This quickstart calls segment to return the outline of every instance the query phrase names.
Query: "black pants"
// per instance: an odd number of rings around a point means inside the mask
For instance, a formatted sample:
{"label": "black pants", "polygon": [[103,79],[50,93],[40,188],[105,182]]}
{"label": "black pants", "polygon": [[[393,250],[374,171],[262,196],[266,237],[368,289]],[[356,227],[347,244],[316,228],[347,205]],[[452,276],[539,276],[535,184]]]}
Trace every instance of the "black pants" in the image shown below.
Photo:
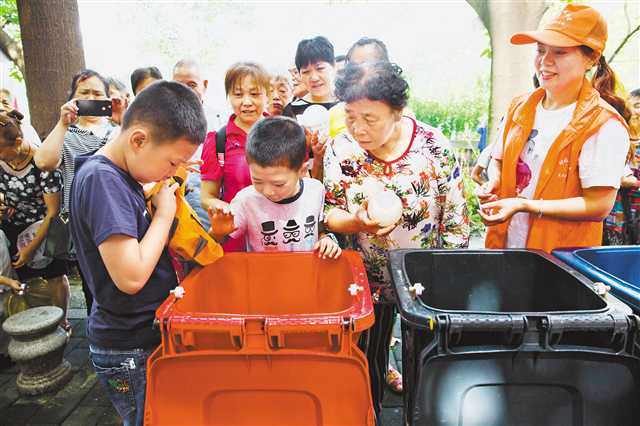
{"label": "black pants", "polygon": [[[55,259],[45,267],[40,269],[34,269],[26,265],[23,266],[15,270],[20,281],[25,281],[35,277],[40,277],[47,279],[56,278],[63,275],[68,274],[68,270],[64,261],[57,259]],[[19,234],[23,232],[29,225],[24,225],[20,226],[6,222],[2,222],[2,229],[6,236],[10,244],[9,248],[9,252],[13,260],[17,256],[18,252],[17,242]]]}
{"label": "black pants", "polygon": [[388,368],[389,358],[389,347],[392,335],[396,309],[394,304],[374,304],[375,322],[373,326],[368,332],[363,334],[360,343],[360,347],[366,353],[369,366],[373,404],[378,424],[381,424],[380,419],[383,399],[386,386],[386,376]]}

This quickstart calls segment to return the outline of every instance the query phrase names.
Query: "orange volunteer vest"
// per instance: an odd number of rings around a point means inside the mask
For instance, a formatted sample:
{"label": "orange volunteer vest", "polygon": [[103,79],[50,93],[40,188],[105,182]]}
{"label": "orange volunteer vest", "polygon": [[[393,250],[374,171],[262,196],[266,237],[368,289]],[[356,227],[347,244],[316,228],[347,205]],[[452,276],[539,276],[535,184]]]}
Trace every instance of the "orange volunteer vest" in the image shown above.
{"label": "orange volunteer vest", "polygon": [[[571,121],[552,144],[543,163],[533,199],[553,200],[583,196],[578,169],[580,153],[585,142],[598,131],[603,124],[612,118],[618,119],[626,128],[626,123],[613,107],[600,98],[599,94],[585,77],[583,85],[578,97],[576,108]],[[513,100],[506,117],[503,141],[503,154],[501,180],[498,194],[499,198],[510,198],[516,196],[516,165],[534,124],[536,107],[545,95],[545,90],[541,88],[529,94],[518,97]],[[564,220],[531,214],[529,231],[526,248],[541,249],[547,252],[560,247],[596,246],[601,244],[603,226],[602,222]],[[485,243],[486,248],[505,248],[510,220],[502,224],[489,227]]]}

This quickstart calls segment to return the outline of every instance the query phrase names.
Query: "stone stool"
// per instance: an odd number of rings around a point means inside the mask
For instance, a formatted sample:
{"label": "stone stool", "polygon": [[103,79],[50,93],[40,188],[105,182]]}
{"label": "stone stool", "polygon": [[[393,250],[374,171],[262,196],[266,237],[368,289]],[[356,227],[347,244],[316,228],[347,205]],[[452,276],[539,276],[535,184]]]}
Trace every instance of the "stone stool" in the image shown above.
{"label": "stone stool", "polygon": [[6,319],[2,327],[5,332],[11,336],[8,351],[12,360],[17,363],[20,370],[17,379],[17,388],[20,393],[26,395],[38,395],[46,392],[55,391],[64,386],[72,377],[71,365],[62,357],[67,343],[67,335],[59,326],[63,316],[63,311],[57,306],[43,306],[25,310]]}

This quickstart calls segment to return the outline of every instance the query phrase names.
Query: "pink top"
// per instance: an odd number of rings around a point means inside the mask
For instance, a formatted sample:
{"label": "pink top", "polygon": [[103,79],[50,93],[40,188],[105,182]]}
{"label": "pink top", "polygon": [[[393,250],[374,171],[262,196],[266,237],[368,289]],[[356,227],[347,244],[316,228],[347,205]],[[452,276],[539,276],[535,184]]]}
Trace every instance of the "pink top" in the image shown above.
{"label": "pink top", "polygon": [[217,181],[222,180],[223,200],[229,203],[241,189],[251,185],[251,181],[248,164],[245,157],[245,150],[247,139],[247,133],[236,125],[234,121],[236,115],[232,114],[228,121],[226,129],[226,143],[224,156],[216,154],[216,132],[209,133],[203,147],[202,154],[203,165],[201,167],[201,174],[202,180],[213,181]]}
{"label": "pink top", "polygon": [[[201,180],[206,181],[217,181],[222,180],[222,201],[230,202],[240,190],[252,184],[248,165],[245,155],[245,148],[248,134],[234,123],[236,115],[232,114],[229,119],[226,128],[226,143],[224,156],[216,153],[216,131],[209,133],[203,146],[202,153]],[[243,237],[238,239],[231,239],[223,245],[224,251],[245,251],[245,241]]]}

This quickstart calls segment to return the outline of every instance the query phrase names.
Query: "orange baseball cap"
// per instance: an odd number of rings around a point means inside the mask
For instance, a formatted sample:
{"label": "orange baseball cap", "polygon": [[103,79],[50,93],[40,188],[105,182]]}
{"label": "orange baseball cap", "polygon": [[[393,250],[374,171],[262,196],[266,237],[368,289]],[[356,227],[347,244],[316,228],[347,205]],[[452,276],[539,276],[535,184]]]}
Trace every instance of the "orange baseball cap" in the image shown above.
{"label": "orange baseball cap", "polygon": [[568,4],[559,15],[541,30],[515,33],[511,38],[511,43],[519,45],[538,42],[555,47],[569,47],[585,45],[601,54],[604,49],[608,37],[607,24],[603,17],[594,8],[584,5]]}

